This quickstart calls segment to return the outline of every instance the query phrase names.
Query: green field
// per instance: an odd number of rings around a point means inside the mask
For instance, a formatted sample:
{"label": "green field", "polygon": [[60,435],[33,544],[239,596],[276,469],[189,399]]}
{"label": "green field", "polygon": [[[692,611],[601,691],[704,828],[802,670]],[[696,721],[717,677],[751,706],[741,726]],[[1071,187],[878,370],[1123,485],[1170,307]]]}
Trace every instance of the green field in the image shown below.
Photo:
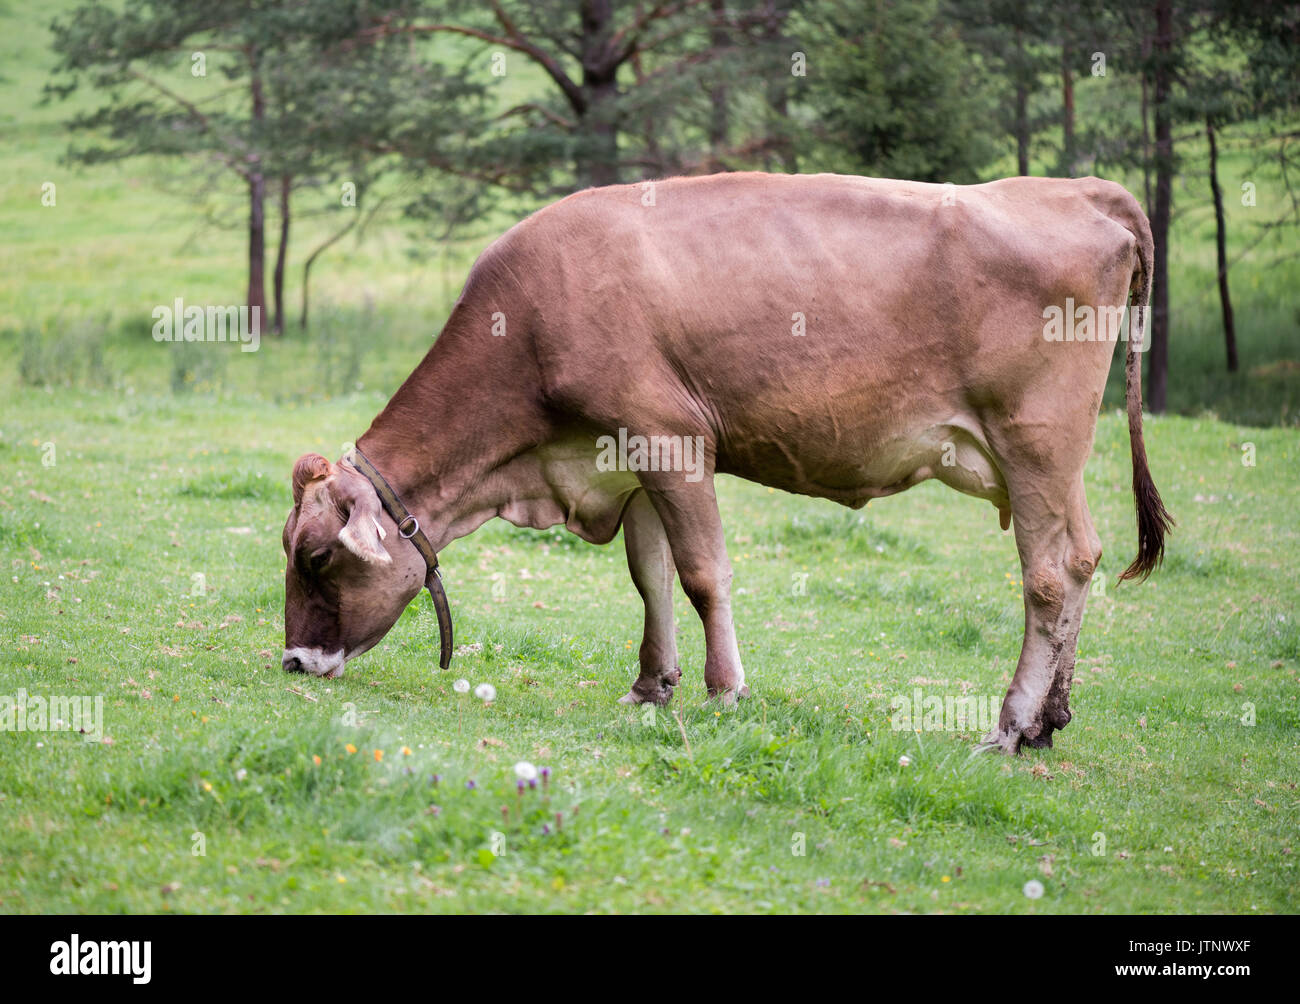
{"label": "green field", "polygon": [[[931,483],[857,512],[724,478],[718,486],[735,576],[733,605],[752,698],[730,713],[704,701],[702,628],[678,591],[683,681],[669,710],[617,705],[635,675],[642,609],[626,571],[621,538],[606,548],[492,522],[442,555],[460,645],[450,673],[437,670],[437,626],[423,596],[380,645],[331,682],[282,673],[284,561],[280,543],[294,458],[312,449],[336,458],[419,359],[493,226],[449,248],[430,247],[394,221],[333,249],[317,271],[318,325],[244,355],[234,346],[157,345],[147,335],[153,304],[231,300],[239,291],[241,230],[198,223],[185,185],[164,165],[139,162],[92,172],[62,166],[61,108],[34,105],[50,59],[42,50],[47,4],[0,10],[0,107],[7,139],[0,188],[0,550],[8,569],[0,577],[0,694],[103,696],[103,737],[60,731],[0,731],[0,911],[357,912],[1295,912],[1300,825],[1300,528],[1300,357],[1296,260],[1272,264],[1287,245],[1262,245],[1234,269],[1244,373],[1222,375],[1211,235],[1193,177],[1179,191],[1170,387],[1172,415],[1146,421],[1153,475],[1178,523],[1164,568],[1143,585],[1113,583],[1135,550],[1127,429],[1109,397],[1087,472],[1090,505],[1106,552],[1081,635],[1070,723],[1053,750],[971,757],[979,732],[894,729],[890,703],[913,694],[1000,700],[1019,650],[1023,619],[1016,549],[989,506]],[[514,764],[523,759],[551,771],[545,788],[516,792]],[[496,686],[492,704],[452,691],[455,678]],[[300,257],[329,227],[319,219],[302,226]],[[58,182],[58,206],[40,206],[43,181]],[[1245,248],[1248,209],[1229,204]],[[237,192],[209,196],[239,214]]]}

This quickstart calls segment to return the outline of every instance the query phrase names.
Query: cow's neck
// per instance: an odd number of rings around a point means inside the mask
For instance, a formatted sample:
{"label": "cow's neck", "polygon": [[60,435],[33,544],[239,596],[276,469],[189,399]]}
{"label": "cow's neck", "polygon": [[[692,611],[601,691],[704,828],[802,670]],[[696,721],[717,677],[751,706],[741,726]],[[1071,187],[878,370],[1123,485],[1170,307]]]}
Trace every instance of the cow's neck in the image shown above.
{"label": "cow's neck", "polygon": [[543,408],[531,393],[538,385],[523,346],[511,346],[489,334],[475,335],[456,328],[454,313],[442,335],[357,443],[419,521],[436,550],[474,530],[527,487],[503,470],[510,461],[544,442],[550,428]]}

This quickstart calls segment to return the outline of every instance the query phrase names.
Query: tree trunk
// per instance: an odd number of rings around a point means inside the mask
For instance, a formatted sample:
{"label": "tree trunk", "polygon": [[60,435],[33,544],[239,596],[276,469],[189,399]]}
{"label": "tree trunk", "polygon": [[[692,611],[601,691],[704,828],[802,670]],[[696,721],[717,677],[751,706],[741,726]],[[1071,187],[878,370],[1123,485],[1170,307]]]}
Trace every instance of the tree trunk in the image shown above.
{"label": "tree trunk", "polygon": [[280,180],[279,208],[280,212],[280,234],[273,280],[274,316],[273,332],[277,334],[283,333],[285,320],[284,299],[284,279],[290,228],[290,206],[291,180],[288,175],[283,175]]}
{"label": "tree trunk", "polygon": [[1150,39],[1147,35],[1142,42],[1142,69],[1140,75],[1140,107],[1142,146],[1142,166],[1144,190],[1144,208],[1149,217],[1152,213],[1151,169],[1151,146],[1149,122],[1148,83],[1148,71],[1146,65],[1150,52]]}
{"label": "tree trunk", "polygon": [[1067,177],[1073,177],[1075,172],[1076,153],[1075,148],[1075,113],[1074,88],[1071,64],[1071,50],[1069,37],[1062,43],[1061,58],[1061,68],[1063,115],[1062,173]]}
{"label": "tree trunk", "polygon": [[309,284],[311,268],[320,255],[349,232],[357,223],[360,218],[360,210],[355,208],[352,217],[346,225],[314,249],[305,261],[303,267],[301,302],[300,329],[306,330],[308,326],[309,306]]}
{"label": "tree trunk", "polygon": [[1025,86],[1021,83],[1017,83],[1016,88],[1015,126],[1016,134],[1018,173],[1022,176],[1027,176],[1029,172],[1029,133],[1027,107],[1028,103],[1028,97]]}
{"label": "tree trunk", "polygon": [[1174,157],[1171,107],[1173,36],[1171,0],[1155,0],[1156,20],[1154,78],[1156,177],[1154,213],[1151,221],[1154,243],[1152,342],[1149,354],[1147,402],[1151,412],[1160,413],[1166,409],[1167,391],[1169,317],[1168,276],[1168,238],[1171,210]]}
{"label": "tree trunk", "polygon": [[250,309],[250,317],[257,317],[258,331],[266,311],[264,269],[265,260],[264,213],[265,181],[259,170],[249,174],[249,192],[250,200],[247,305]]}
{"label": "tree trunk", "polygon": [[[265,281],[264,271],[265,261],[264,211],[265,179],[262,173],[260,156],[254,153],[249,155],[247,173],[250,200],[247,304],[251,318],[256,317],[259,332],[266,312]],[[249,49],[247,55],[250,67],[250,80],[252,103],[252,116],[257,131],[265,117],[265,105],[260,74],[259,55],[255,49]]]}
{"label": "tree trunk", "polygon": [[1030,134],[1028,116],[1028,87],[1024,79],[1024,65],[1025,61],[1023,32],[1017,28],[1015,35],[1018,60],[1014,71],[1015,89],[1015,135],[1017,147],[1018,173],[1022,176],[1029,175],[1029,156]]}
{"label": "tree trunk", "polygon": [[1238,369],[1238,360],[1234,322],[1229,290],[1226,250],[1226,225],[1222,195],[1217,176],[1217,152],[1216,131],[1212,115],[1206,115],[1206,131],[1209,147],[1209,174],[1215,210],[1218,281],[1227,356],[1227,370],[1235,373]]}
{"label": "tree trunk", "polygon": [[[772,74],[766,88],[767,119],[765,149],[770,151],[774,148],[785,173],[798,173],[798,158],[794,143],[789,134],[788,94],[791,82],[788,69]],[[784,27],[790,15],[792,4],[791,0],[770,0],[765,9],[763,36],[765,42],[776,51],[785,40]],[[785,56],[788,61],[789,55],[786,51]]]}
{"label": "tree trunk", "polygon": [[[710,89],[710,106],[709,137],[712,165],[715,170],[721,169],[721,163],[727,147],[729,132],[729,93],[725,81],[725,69],[715,79]],[[725,19],[727,0],[710,0],[712,22],[710,28],[710,44],[714,61],[716,66],[719,57],[727,50],[730,41]]]}
{"label": "tree trunk", "polygon": [[612,80],[585,87],[590,96],[587,113],[583,117],[580,135],[583,141],[576,166],[580,187],[613,185],[619,183],[618,146],[618,132],[614,117],[615,88]]}
{"label": "tree trunk", "polygon": [[580,187],[611,185],[619,181],[617,111],[616,107],[618,63],[614,61],[608,45],[613,31],[612,0],[583,0],[581,14],[582,36],[581,42],[584,104],[579,120],[579,147],[575,167]]}

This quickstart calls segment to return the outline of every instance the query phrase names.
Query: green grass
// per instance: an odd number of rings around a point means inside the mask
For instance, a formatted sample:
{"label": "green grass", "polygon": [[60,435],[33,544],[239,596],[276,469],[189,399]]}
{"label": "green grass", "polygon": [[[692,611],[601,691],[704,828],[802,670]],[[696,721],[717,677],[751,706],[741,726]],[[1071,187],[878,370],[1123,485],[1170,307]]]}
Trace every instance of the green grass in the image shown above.
{"label": "green grass", "polygon": [[[1300,611],[1296,611],[1300,453],[1294,261],[1268,265],[1287,245],[1262,247],[1234,269],[1244,373],[1222,375],[1206,215],[1189,208],[1175,229],[1171,405],[1186,415],[1147,420],[1154,475],[1179,523],[1164,569],[1143,586],[1112,584],[1135,548],[1127,437],[1113,384],[1087,475],[1108,584],[1088,605],[1072,702],[1076,717],[1052,751],[970,758],[977,733],[894,731],[890,703],[920,688],[927,696],[1000,698],[1019,649],[1022,619],[1016,549],[989,506],[929,484],[856,513],[724,478],[718,486],[736,576],[734,610],[753,697],[732,714],[704,704],[699,620],[678,595],[684,684],[670,713],[617,705],[635,674],[642,613],[621,550],[492,523],[442,556],[461,646],[450,674],[436,670],[437,626],[422,597],[381,645],[332,682],[282,674],[282,530],[292,460],[310,449],[336,457],[363,429],[424,351],[488,231],[439,249],[391,222],[330,250],[317,269],[315,327],[243,354],[234,346],[159,346],[147,336],[153,304],[231,300],[241,287],[240,231],[197,225],[188,191],[164,166],[144,161],[90,172],[61,165],[63,108],[34,105],[51,58],[42,49],[51,4],[0,9],[0,121],[9,139],[0,184],[0,556],[0,694],[102,695],[107,742],[63,732],[0,732],[0,911],[665,911],[1239,912],[1295,910],[1300,766]],[[513,763],[524,758],[553,771],[547,790],[515,795]],[[296,261],[330,228],[319,218],[294,230]],[[459,676],[498,688],[491,706],[450,689]],[[1229,200],[1234,239],[1247,239],[1250,216]],[[1233,193],[1244,159],[1228,152],[1223,186]],[[39,206],[40,184],[58,180],[58,207]],[[1021,891],[1035,877],[1047,887],[1039,901]]]}
{"label": "green grass", "polygon": [[[2,693],[104,695],[105,743],[65,732],[0,734],[0,910],[365,911],[380,910],[689,911],[1287,911],[1295,906],[1300,643],[1295,602],[1298,439],[1290,430],[1245,430],[1202,419],[1151,420],[1147,437],[1157,479],[1180,522],[1165,569],[1144,586],[1109,587],[1089,603],[1074,691],[1075,719],[1052,752],[968,758],[976,733],[894,731],[889,702],[920,687],[926,694],[1000,697],[1019,645],[1021,600],[1014,548],[989,507],[931,484],[857,514],[724,478],[720,496],[736,573],[736,621],[754,697],[726,715],[703,701],[701,630],[684,597],[677,597],[685,680],[672,715],[615,704],[634,676],[641,613],[618,542],[601,549],[494,524],[448,548],[443,558],[461,646],[450,674],[436,670],[436,623],[422,601],[337,682],[283,674],[280,526],[289,504],[287,469],[303,449],[331,450],[362,428],[383,400],[376,392],[296,408],[255,398],[8,392],[0,532],[10,571],[0,583]],[[1111,579],[1134,546],[1123,419],[1105,414],[1087,479]],[[520,758],[551,767],[550,791],[515,796],[512,766]],[[497,686],[492,706],[451,691],[457,676]],[[1046,896],[1031,902],[1020,890],[1031,877],[1045,882]],[[1240,441],[1256,444],[1258,466],[1242,467]],[[1247,701],[1257,709],[1253,728],[1240,723]],[[490,855],[494,832],[504,833],[504,854]]]}

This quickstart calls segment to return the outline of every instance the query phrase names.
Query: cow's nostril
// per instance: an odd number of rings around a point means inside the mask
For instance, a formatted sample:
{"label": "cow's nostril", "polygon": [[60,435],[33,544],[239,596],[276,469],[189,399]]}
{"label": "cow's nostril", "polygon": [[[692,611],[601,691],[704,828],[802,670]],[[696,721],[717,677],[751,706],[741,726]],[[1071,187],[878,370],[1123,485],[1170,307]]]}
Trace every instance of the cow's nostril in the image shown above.
{"label": "cow's nostril", "polygon": [[303,667],[299,657],[286,654],[283,658],[282,665],[284,670],[290,672],[303,672]]}

